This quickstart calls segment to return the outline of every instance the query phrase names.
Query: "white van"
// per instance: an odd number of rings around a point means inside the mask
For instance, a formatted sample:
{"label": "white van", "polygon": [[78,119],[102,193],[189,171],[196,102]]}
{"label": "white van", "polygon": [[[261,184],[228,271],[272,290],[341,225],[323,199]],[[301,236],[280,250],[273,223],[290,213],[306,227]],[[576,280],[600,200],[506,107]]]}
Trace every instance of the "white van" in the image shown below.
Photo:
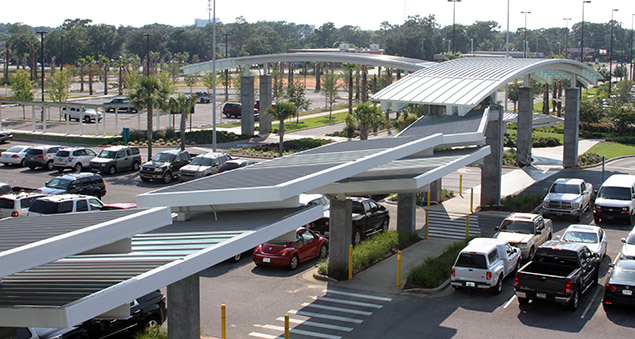
{"label": "white van", "polygon": [[594,210],[594,220],[596,224],[602,221],[618,219],[625,220],[629,225],[633,223],[635,212],[635,175],[615,174],[610,177],[602,184],[597,193]]}

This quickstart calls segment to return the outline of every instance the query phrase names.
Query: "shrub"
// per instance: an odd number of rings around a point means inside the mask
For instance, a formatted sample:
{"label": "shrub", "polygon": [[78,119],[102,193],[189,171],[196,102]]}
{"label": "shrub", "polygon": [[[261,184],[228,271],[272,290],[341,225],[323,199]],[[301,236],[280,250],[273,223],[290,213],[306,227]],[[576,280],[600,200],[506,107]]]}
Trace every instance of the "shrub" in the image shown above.
{"label": "shrub", "polygon": [[405,288],[434,288],[439,286],[446,280],[450,278],[451,268],[458,254],[467,244],[470,239],[456,242],[446,248],[440,256],[435,258],[427,258],[423,263],[412,268],[408,273]]}
{"label": "shrub", "polygon": [[517,152],[514,150],[504,150],[502,156],[502,165],[515,166],[517,166]]}
{"label": "shrub", "polygon": [[601,162],[603,157],[595,153],[591,153],[587,152],[579,156],[578,161],[579,165],[581,166],[585,166],[597,164]]}
{"label": "shrub", "polygon": [[534,194],[521,194],[523,195],[508,196],[502,199],[500,206],[480,206],[481,210],[495,210],[500,211],[519,212],[523,212],[527,213],[532,211],[538,206],[542,203],[543,199],[542,195]]}
{"label": "shrub", "polygon": [[143,331],[136,334],[134,338],[137,339],[168,339],[168,337],[167,330],[161,327],[150,327],[152,328],[148,328]]}

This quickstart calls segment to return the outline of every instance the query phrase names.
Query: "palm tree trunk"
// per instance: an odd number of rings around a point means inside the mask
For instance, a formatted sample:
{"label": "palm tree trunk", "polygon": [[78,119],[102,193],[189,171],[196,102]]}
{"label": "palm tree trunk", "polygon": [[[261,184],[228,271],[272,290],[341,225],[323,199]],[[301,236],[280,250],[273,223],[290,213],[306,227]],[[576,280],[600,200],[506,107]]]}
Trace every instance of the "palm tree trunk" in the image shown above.
{"label": "palm tree trunk", "polygon": [[147,125],[148,129],[146,134],[148,145],[148,160],[152,159],[152,141],[153,121],[152,119],[153,115],[153,108],[150,104],[147,108]]}
{"label": "palm tree trunk", "polygon": [[104,69],[104,95],[108,95],[108,66],[105,66]]}
{"label": "palm tree trunk", "polygon": [[279,156],[282,157],[283,155],[283,148],[284,130],[284,119],[281,119],[279,122],[279,128],[278,132],[279,138]]}
{"label": "palm tree trunk", "polygon": [[118,85],[119,95],[121,95],[123,94],[122,85],[122,67],[120,64],[119,69],[119,78]]}
{"label": "palm tree trunk", "polygon": [[348,89],[348,107],[349,115],[352,115],[353,109],[352,99],[353,97],[353,68],[349,69]]}
{"label": "palm tree trunk", "polygon": [[89,64],[88,72],[89,82],[89,95],[93,95],[93,85],[92,66],[93,65]]}
{"label": "palm tree trunk", "polygon": [[181,150],[184,150],[185,148],[185,133],[186,123],[187,113],[183,111],[185,110],[182,108],[181,107],[182,113],[181,111],[180,128],[180,137],[181,141],[180,142],[181,146]]}
{"label": "palm tree trunk", "polygon": [[84,65],[82,64],[80,64],[80,92],[83,92],[84,90]]}
{"label": "palm tree trunk", "polygon": [[316,92],[320,92],[321,88],[321,63],[317,62],[314,67],[315,71],[316,84],[315,91]]}

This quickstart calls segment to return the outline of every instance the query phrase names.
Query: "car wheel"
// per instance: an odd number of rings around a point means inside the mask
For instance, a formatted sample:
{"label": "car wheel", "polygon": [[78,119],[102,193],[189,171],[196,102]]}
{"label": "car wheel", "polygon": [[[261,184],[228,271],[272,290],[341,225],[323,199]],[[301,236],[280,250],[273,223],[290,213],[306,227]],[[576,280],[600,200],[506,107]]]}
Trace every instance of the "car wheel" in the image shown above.
{"label": "car wheel", "polygon": [[161,324],[159,318],[155,316],[150,316],[144,320],[140,329],[143,330],[150,328],[158,327],[162,325]]}
{"label": "car wheel", "polygon": [[225,115],[228,119],[229,118],[232,116],[228,113],[225,113]]}
{"label": "car wheel", "polygon": [[230,259],[234,262],[239,262],[241,258],[242,254],[243,253],[239,253],[237,254]]}
{"label": "car wheel", "polygon": [[568,306],[569,310],[573,311],[577,310],[579,303],[579,291],[580,290],[576,289],[573,296],[572,300],[569,302]]}
{"label": "car wheel", "polygon": [[499,278],[496,285],[492,288],[492,294],[497,295],[498,295],[502,292],[503,286],[503,276],[502,273],[499,277]]}
{"label": "car wheel", "polygon": [[91,119],[89,116],[85,116],[83,120],[84,120],[84,123],[90,123]]}
{"label": "car wheel", "polygon": [[77,172],[81,172],[82,170],[82,165],[79,161],[74,167],[74,170]]}
{"label": "car wheel", "polygon": [[25,159],[22,159],[20,163],[20,166],[24,167],[25,165]]}
{"label": "car wheel", "polygon": [[117,166],[114,165],[110,166],[108,170],[108,174],[112,175],[116,174],[116,167]]}
{"label": "car wheel", "polygon": [[578,215],[575,218],[575,219],[577,222],[581,222],[582,221],[583,213],[583,209],[581,209],[578,211]]}
{"label": "car wheel", "polygon": [[65,170],[63,168],[59,168],[56,170],[60,173],[61,173]]}
{"label": "car wheel", "polygon": [[551,233],[548,235],[548,240],[552,240],[553,236]]}
{"label": "car wheel", "polygon": [[599,217],[595,216],[593,218],[595,224],[598,225],[601,223],[601,219]]}
{"label": "car wheel", "polygon": [[524,298],[518,297],[518,300],[519,304],[524,305],[529,303],[529,299],[528,298]]}
{"label": "car wheel", "polygon": [[359,230],[355,230],[354,232],[353,239],[353,245],[358,246],[361,241],[361,232]]}
{"label": "car wheel", "polygon": [[297,255],[293,255],[290,260],[289,265],[289,269],[291,270],[296,270],[299,264],[299,259]]}
{"label": "car wheel", "polygon": [[148,182],[151,180],[149,179],[144,177],[140,177],[143,182]]}
{"label": "car wheel", "polygon": [[385,219],[384,220],[384,221],[382,225],[382,232],[387,232],[389,229],[389,219],[387,218]]}
{"label": "car wheel", "polygon": [[51,160],[47,162],[46,165],[46,169],[50,171],[54,169],[53,161]]}
{"label": "car wheel", "polygon": [[319,258],[322,259],[327,258],[328,254],[328,246],[325,244],[321,246],[319,252]]}
{"label": "car wheel", "polygon": [[166,171],[163,176],[163,182],[166,184],[170,183],[172,180],[172,173],[170,171]]}
{"label": "car wheel", "polygon": [[30,165],[29,168],[31,170],[35,170],[36,168],[36,166],[34,166]]}
{"label": "car wheel", "polygon": [[139,171],[140,166],[139,162],[135,162],[137,161],[133,162],[132,169],[134,171]]}

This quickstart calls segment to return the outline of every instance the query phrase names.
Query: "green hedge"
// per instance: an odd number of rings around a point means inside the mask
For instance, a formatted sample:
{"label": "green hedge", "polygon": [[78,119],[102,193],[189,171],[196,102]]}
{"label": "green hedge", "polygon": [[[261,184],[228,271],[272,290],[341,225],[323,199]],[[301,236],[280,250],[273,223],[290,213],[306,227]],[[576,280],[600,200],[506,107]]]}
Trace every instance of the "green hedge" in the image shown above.
{"label": "green hedge", "polygon": [[451,270],[455,260],[459,253],[467,244],[471,238],[469,239],[456,242],[446,248],[442,254],[438,257],[425,259],[424,262],[410,269],[408,273],[405,288],[434,288],[439,286],[445,281],[450,278]]}
{"label": "green hedge", "polygon": [[541,204],[543,200],[543,196],[538,194],[521,194],[523,195],[508,196],[502,199],[500,206],[480,206],[480,210],[495,210],[499,211],[520,212],[528,213],[533,211],[535,208]]}

